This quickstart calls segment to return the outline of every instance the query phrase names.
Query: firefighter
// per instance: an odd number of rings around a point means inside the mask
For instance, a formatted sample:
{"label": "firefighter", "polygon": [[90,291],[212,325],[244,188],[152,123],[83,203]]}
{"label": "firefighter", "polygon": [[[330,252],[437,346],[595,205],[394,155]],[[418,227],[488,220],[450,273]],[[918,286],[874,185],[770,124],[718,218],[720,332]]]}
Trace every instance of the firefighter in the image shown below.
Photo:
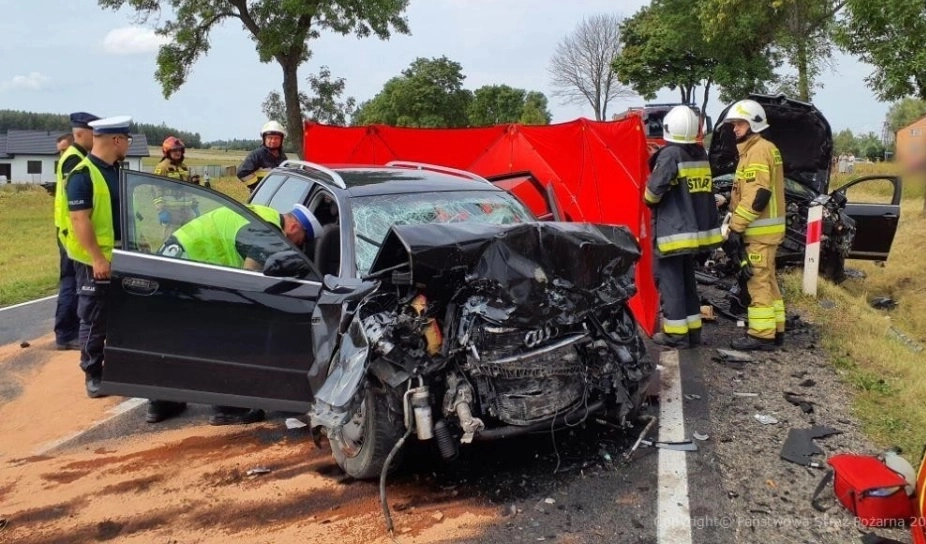
{"label": "firefighter", "polygon": [[237,170],[237,178],[244,183],[252,193],[259,183],[271,169],[279,166],[287,157],[283,150],[283,141],[286,136],[286,131],[282,125],[275,121],[268,121],[262,128],[261,133],[262,145],[249,153]]}
{"label": "firefighter", "polygon": [[785,232],[785,207],[783,161],[779,149],[759,134],[769,126],[765,111],[760,104],[751,100],[743,100],[734,104],[730,109],[725,122],[731,123],[736,138],[739,157],[730,204],[732,215],[728,237],[724,244],[724,252],[740,266],[739,280],[749,298],[747,307],[748,327],[745,337],[734,340],[731,347],[741,350],[769,350],[784,344],[785,308],[776,277],[775,259],[778,246],[783,241]]}
{"label": "firefighter", "polygon": [[56,168],[56,182],[54,200],[54,221],[59,252],[59,289],[56,307],[54,331],[56,338],[56,346],[58,350],[80,350],[80,343],[78,339],[80,322],[77,312],[78,301],[76,287],[76,274],[74,263],[68,256],[64,246],[64,228],[67,223],[68,209],[68,200],[65,189],[65,178],[80,161],[87,155],[93,144],[93,132],[87,123],[100,119],[96,115],[84,112],[77,112],[70,115],[72,132],[65,136],[70,136],[69,144],[61,152]]}
{"label": "firefighter", "polygon": [[107,298],[113,249],[120,246],[121,234],[119,216],[119,166],[124,161],[132,141],[129,131],[131,116],[120,116],[88,122],[93,131],[93,143],[91,152],[75,166],[68,176],[65,187],[69,212],[66,218],[64,246],[75,267],[78,299],[78,313],[80,320],[79,337],[81,345],[80,365],[85,374],[86,393],[92,398],[101,397],[100,384],[104,362],[104,349],[107,321]]}
{"label": "firefighter", "polygon": [[[154,201],[159,223],[163,228],[163,236],[165,240],[176,229],[199,215],[198,201],[181,188],[174,188],[164,187],[156,189]],[[190,171],[184,162],[185,154],[185,143],[180,139],[170,135],[162,142],[162,160],[155,166],[154,174],[185,182],[191,182]]]}
{"label": "firefighter", "polygon": [[664,140],[668,143],[650,158],[651,173],[645,191],[645,202],[652,210],[655,237],[656,275],[662,303],[663,319],[662,331],[653,336],[654,342],[663,346],[677,348],[693,347],[702,344],[702,326],[695,274],[695,255],[719,247],[723,241],[719,224],[719,217],[712,189],[712,177],[707,155],[702,145],[697,142],[700,117],[688,106],[676,106],[666,114],[663,123]]}

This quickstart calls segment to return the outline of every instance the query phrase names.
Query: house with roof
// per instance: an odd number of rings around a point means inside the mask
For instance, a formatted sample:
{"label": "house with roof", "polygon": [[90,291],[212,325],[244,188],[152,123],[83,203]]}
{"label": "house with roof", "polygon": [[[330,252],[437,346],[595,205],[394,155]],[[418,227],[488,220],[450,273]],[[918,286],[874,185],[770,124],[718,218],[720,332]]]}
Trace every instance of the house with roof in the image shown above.
{"label": "house with roof", "polygon": [[[65,132],[24,130],[8,130],[6,134],[0,134],[0,183],[32,183],[37,184],[54,182],[59,155],[56,149],[56,139]],[[149,156],[147,140],[144,134],[131,134],[133,140],[122,167],[134,170],[141,170],[143,157]]]}
{"label": "house with roof", "polygon": [[904,127],[897,131],[895,141],[895,160],[901,164],[908,168],[916,168],[922,166],[926,166],[926,115],[916,121]]}

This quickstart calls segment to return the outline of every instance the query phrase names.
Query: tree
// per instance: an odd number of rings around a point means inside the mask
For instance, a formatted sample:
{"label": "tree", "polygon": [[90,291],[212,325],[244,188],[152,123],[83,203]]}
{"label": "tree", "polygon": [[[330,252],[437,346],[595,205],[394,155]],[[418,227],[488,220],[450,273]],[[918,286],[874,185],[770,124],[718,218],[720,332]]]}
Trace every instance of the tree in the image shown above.
{"label": "tree", "polygon": [[849,129],[843,129],[834,136],[833,143],[834,146],[833,151],[835,155],[851,154],[856,155],[860,155],[860,148],[853,132]]}
{"label": "tree", "polygon": [[526,124],[549,124],[552,117],[547,109],[547,100],[543,93],[513,88],[507,85],[487,85],[475,90],[468,109],[469,126],[489,126],[499,124],[520,122]]}
{"label": "tree", "polygon": [[[312,74],[308,76],[307,81],[311,90],[311,94],[299,92],[299,101],[303,117],[320,123],[343,126],[347,125],[356,108],[356,101],[352,96],[340,102],[340,98],[344,91],[346,82],[344,78],[332,78],[330,70],[327,66],[322,66],[318,75]],[[282,98],[278,92],[272,91],[262,104],[262,110],[268,119],[275,120],[285,124],[286,112]]]}
{"label": "tree", "polygon": [[[254,43],[261,62],[267,63],[274,59],[283,70],[283,98],[290,141],[301,153],[302,145],[302,122],[297,69],[311,56],[308,41],[319,37],[322,28],[344,35],[352,33],[360,37],[374,35],[385,41],[394,32],[409,34],[407,22],[403,15],[409,0],[168,0],[97,0],[101,7],[117,10],[126,5],[135,10],[142,23],[154,15],[158,18],[157,33],[171,40],[160,47],[155,78],[161,85],[164,96],[168,98],[185,83],[196,61],[210,49],[210,32],[227,19],[238,19]],[[162,5],[173,9],[173,18],[163,16]]]}
{"label": "tree", "polygon": [[856,138],[856,145],[860,155],[874,162],[879,159],[884,160],[885,148],[880,137],[873,132],[867,133]]}
{"label": "tree", "polygon": [[611,14],[599,14],[583,19],[572,33],[559,43],[548,67],[548,71],[552,79],[553,95],[562,99],[563,103],[590,104],[596,119],[600,121],[606,119],[608,105],[615,100],[634,96],[634,92],[619,82],[611,68],[611,63],[621,50],[620,31],[622,16]]}
{"label": "tree", "polygon": [[869,86],[881,100],[898,100],[912,95],[926,101],[926,50],[923,46],[923,38],[926,34],[926,3],[921,0],[881,0],[874,2],[867,0],[848,0],[841,25],[837,32],[837,42],[865,62],[874,66],[874,71],[865,79]]}
{"label": "tree", "polygon": [[467,111],[473,96],[471,92],[463,88],[464,75],[460,64],[443,56],[439,58],[417,58],[402,74],[387,81],[382,90],[372,99],[360,105],[353,119],[353,124],[367,124],[380,123],[394,126],[415,127],[464,127],[468,125]]}
{"label": "tree", "polygon": [[894,133],[925,116],[926,116],[926,100],[907,97],[892,104],[887,112],[886,119],[887,124],[891,132]]}

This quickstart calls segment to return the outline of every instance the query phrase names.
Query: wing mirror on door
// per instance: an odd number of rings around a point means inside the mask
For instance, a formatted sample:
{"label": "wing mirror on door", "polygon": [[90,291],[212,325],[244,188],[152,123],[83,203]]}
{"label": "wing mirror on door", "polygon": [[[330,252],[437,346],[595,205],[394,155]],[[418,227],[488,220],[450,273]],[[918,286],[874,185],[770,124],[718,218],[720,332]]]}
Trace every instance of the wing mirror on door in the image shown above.
{"label": "wing mirror on door", "polygon": [[293,278],[304,279],[312,276],[314,272],[305,255],[298,251],[292,250],[285,250],[272,254],[267,260],[263,268],[263,274],[270,277]]}

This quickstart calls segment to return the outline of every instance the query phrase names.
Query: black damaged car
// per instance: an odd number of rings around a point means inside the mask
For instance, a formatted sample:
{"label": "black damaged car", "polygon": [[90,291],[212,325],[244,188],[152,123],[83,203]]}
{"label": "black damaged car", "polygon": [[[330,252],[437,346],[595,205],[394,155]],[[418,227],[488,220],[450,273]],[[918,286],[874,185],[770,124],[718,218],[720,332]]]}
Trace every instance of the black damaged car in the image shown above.
{"label": "black damaged car", "polygon": [[[102,390],[108,394],[308,413],[314,428],[326,434],[337,462],[353,478],[374,478],[387,468],[387,457],[403,436],[434,441],[443,458],[454,459],[461,444],[577,424],[594,414],[626,425],[639,408],[654,370],[627,302],[635,292],[633,269],[641,251],[630,230],[617,226],[537,221],[515,197],[474,174],[426,165],[406,164],[331,169],[311,163],[290,161],[267,175],[250,200],[286,213],[298,202],[310,207],[324,227],[320,236],[299,249],[240,202],[203,188],[137,172],[123,171],[120,215],[125,248],[113,252],[110,312]],[[239,215],[257,235],[250,238],[267,257],[262,273],[157,254],[164,235],[152,199],[166,190],[182,193],[201,215],[222,207]]]}
{"label": "black damaged car", "polygon": [[[779,95],[775,96],[753,94],[747,97],[763,105],[770,126],[761,135],[778,146],[784,162],[787,209],[787,233],[777,255],[779,265],[803,264],[805,251],[808,207],[819,204],[823,207],[823,223],[821,243],[820,270],[822,275],[838,283],[845,278],[845,259],[856,259],[885,261],[888,257],[900,218],[901,180],[899,176],[881,175],[858,178],[833,191],[829,191],[833,154],[833,138],[829,123],[815,106]],[[720,115],[712,133],[709,156],[714,176],[714,191],[729,202],[738,156],[732,127],[725,122],[728,107]],[[855,201],[849,198],[860,192],[863,200]],[[728,211],[725,204],[721,209],[722,216]]]}

